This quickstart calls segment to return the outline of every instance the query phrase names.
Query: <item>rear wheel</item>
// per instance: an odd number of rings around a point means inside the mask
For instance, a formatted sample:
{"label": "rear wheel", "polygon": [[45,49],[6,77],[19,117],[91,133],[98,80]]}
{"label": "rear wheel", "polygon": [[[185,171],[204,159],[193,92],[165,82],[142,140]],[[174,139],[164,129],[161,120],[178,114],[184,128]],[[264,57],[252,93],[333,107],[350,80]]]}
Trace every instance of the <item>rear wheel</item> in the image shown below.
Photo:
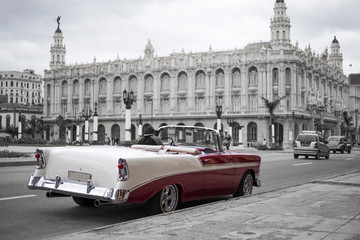
{"label": "rear wheel", "polygon": [[330,151],[328,151],[325,157],[327,159],[329,159]]}
{"label": "rear wheel", "polygon": [[252,194],[253,184],[253,178],[251,173],[250,172],[246,172],[242,179],[238,188],[236,192],[233,196],[235,197],[242,196],[247,196]]}
{"label": "rear wheel", "polygon": [[348,151],[349,155],[351,152],[351,148],[349,148]]}
{"label": "rear wheel", "polygon": [[158,193],[147,202],[147,210],[150,215],[154,215],[155,214],[171,212],[175,210],[178,204],[179,198],[179,194],[178,187],[174,184],[165,187]]}
{"label": "rear wheel", "polygon": [[93,199],[89,199],[80,197],[72,196],[73,199],[75,203],[79,204],[78,205],[87,207],[94,206],[94,201]]}
{"label": "rear wheel", "polygon": [[315,157],[315,159],[319,159],[320,158],[320,154],[319,151],[318,151]]}
{"label": "rear wheel", "polygon": [[297,159],[298,159],[298,155],[296,154],[294,154],[294,158]]}
{"label": "rear wheel", "polygon": [[336,153],[336,150],[333,150],[333,153]]}
{"label": "rear wheel", "polygon": [[341,148],[341,154],[345,153],[344,152],[344,148]]}

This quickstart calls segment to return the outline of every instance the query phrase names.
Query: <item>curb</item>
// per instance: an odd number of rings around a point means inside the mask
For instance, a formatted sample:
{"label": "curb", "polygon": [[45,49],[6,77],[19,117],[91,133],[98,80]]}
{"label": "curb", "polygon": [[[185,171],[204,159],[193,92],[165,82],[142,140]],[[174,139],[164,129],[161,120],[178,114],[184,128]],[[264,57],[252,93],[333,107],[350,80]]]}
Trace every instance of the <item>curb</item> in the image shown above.
{"label": "curb", "polygon": [[38,163],[35,161],[11,161],[9,162],[0,162],[0,167],[18,166],[28,166],[32,165],[34,166]]}

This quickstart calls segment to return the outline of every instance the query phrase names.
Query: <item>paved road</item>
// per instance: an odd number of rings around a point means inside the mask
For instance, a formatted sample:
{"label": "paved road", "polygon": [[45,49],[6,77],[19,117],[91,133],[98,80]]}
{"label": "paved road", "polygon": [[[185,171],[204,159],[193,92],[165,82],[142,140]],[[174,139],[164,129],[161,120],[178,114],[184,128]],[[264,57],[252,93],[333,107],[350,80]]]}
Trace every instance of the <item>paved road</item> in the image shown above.
{"label": "paved road", "polygon": [[[2,217],[0,220],[0,235],[1,239],[42,239],[102,226],[131,220],[141,218],[146,216],[145,210],[143,205],[131,205],[102,207],[97,209],[79,207],[73,202],[71,198],[64,198],[46,199],[45,192],[39,191],[28,190],[26,186],[28,178],[33,171],[33,166],[21,166],[19,167],[4,167],[0,168],[0,210]],[[321,160],[298,158],[300,159],[294,160],[291,153],[279,153],[259,152],[263,159],[261,170],[263,187],[259,188],[255,188],[254,194],[262,192],[270,191],[311,181],[320,178],[330,176],[337,174],[349,172],[360,168],[360,151],[355,151],[350,154],[332,154],[329,160],[321,159]],[[183,205],[183,207],[201,205],[209,201],[202,201]]]}

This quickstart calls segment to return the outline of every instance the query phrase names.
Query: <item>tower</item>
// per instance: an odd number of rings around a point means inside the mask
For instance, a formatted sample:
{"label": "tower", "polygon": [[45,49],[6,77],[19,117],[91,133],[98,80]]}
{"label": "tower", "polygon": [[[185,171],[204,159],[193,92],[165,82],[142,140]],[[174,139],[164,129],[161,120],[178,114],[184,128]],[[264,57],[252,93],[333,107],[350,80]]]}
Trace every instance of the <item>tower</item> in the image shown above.
{"label": "tower", "polygon": [[291,26],[290,23],[290,19],[286,14],[286,10],[287,8],[285,3],[284,0],[276,0],[274,7],[274,16],[271,20],[271,26],[270,24],[271,32],[271,44],[273,49],[287,48],[291,47],[290,36],[290,30]]}
{"label": "tower", "polygon": [[50,69],[52,69],[64,66],[65,64],[65,54],[66,52],[65,45],[63,45],[63,35],[61,30],[59,26],[60,26],[60,16],[57,18],[58,26],[53,36],[54,40],[54,44],[51,45],[51,49],[50,52],[51,54]]}
{"label": "tower", "polygon": [[340,45],[337,39],[336,40],[336,36],[335,35],[331,45],[331,52],[329,58],[329,63],[331,66],[335,66],[343,70],[343,59],[342,54],[340,51]]}

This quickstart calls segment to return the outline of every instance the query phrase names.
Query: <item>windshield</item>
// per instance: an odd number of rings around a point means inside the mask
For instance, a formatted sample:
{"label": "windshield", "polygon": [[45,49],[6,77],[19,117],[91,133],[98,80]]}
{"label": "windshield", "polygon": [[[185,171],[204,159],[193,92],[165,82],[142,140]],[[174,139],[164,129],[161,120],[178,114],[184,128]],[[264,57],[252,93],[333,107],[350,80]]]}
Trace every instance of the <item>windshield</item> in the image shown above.
{"label": "windshield", "polygon": [[190,146],[203,147],[208,147],[216,149],[216,145],[217,141],[216,140],[218,136],[217,132],[213,129],[204,128],[200,127],[174,126],[163,126],[157,130],[156,135],[160,138],[164,145]]}
{"label": "windshield", "polygon": [[317,136],[315,135],[311,135],[301,134],[300,136],[299,134],[296,140],[296,141],[305,142],[316,142],[317,140]]}

